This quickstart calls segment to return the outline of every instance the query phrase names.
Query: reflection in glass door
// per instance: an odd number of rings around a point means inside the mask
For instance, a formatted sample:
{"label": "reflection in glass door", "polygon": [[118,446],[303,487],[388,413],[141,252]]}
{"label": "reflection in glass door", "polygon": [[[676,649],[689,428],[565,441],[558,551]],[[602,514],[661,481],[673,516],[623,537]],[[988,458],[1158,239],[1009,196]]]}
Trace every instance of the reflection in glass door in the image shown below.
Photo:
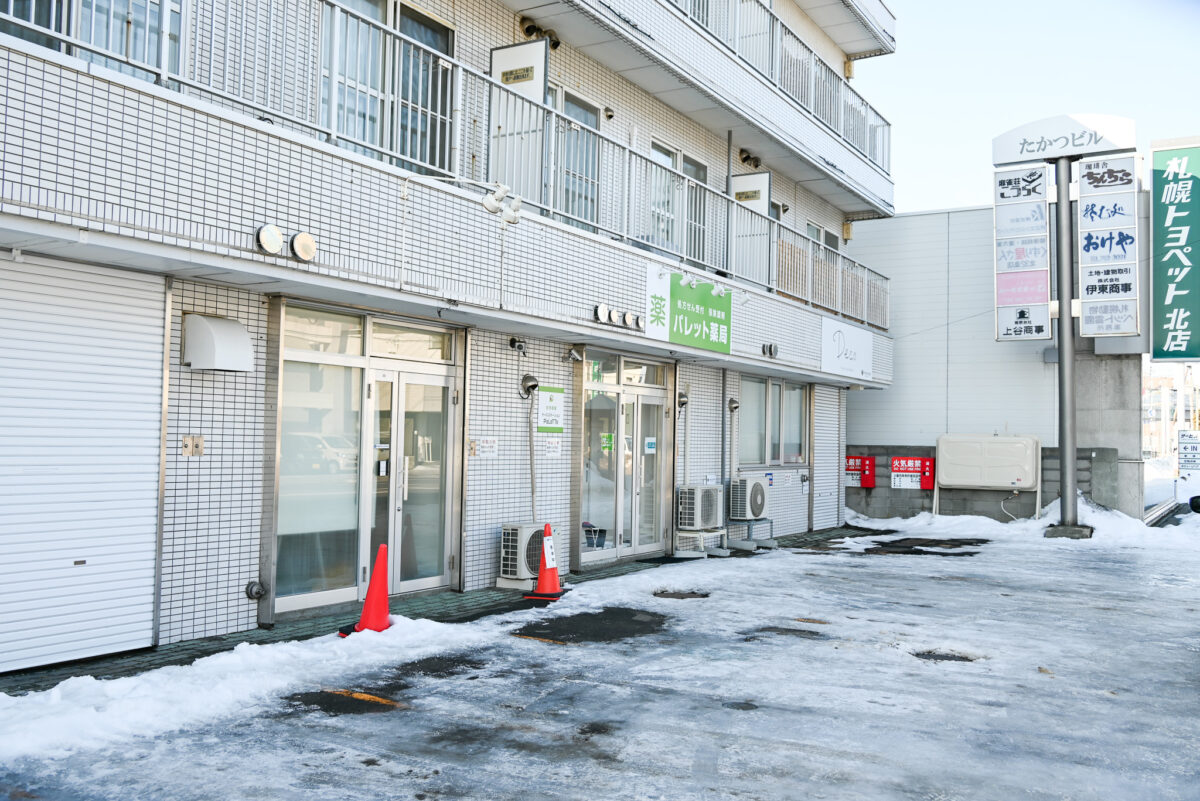
{"label": "reflection in glass door", "polygon": [[[372,390],[375,467],[367,480],[373,494],[368,558],[373,560],[380,544],[389,544],[391,593],[439,587],[448,584],[447,558],[448,538],[447,516],[450,440],[449,379],[435,376],[418,376],[376,371]],[[403,411],[402,418],[392,410]]]}
{"label": "reflection in glass door", "polygon": [[639,550],[656,548],[662,543],[662,506],[659,489],[660,483],[660,462],[658,450],[662,432],[664,409],[660,401],[641,396],[638,403],[637,440],[635,461],[637,465],[637,545]]}
{"label": "reflection in glass door", "polygon": [[582,554],[616,550],[617,556],[661,549],[663,540],[662,471],[664,460],[659,457],[665,408],[661,398],[631,393],[588,390],[585,394],[583,451],[582,524]]}

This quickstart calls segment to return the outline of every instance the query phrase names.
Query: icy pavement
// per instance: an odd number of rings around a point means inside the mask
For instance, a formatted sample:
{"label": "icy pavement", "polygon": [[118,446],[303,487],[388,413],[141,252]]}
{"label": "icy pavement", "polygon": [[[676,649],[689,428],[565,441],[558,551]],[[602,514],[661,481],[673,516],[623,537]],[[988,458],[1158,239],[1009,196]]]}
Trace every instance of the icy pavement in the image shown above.
{"label": "icy pavement", "polygon": [[[552,607],[457,625],[400,619],[388,632],[246,648],[178,667],[105,682],[75,678],[48,692],[0,699],[0,797],[58,799],[802,799],[1055,799],[1200,799],[1200,516],[1171,529],[1150,529],[1115,513],[1082,509],[1084,521],[1097,527],[1094,540],[1043,539],[1045,520],[1002,524],[976,517],[853,522],[898,533],[847,540],[844,551],[788,551],[670,566],[580,586]],[[619,625],[627,639],[599,642]],[[662,590],[707,597],[657,597]]]}

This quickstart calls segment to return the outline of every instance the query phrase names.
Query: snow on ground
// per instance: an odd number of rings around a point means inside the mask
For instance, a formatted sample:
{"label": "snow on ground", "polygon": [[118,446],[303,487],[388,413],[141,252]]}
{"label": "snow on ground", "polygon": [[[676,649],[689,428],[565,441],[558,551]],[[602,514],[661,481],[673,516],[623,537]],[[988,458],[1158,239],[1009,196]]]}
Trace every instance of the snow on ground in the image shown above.
{"label": "snow on ground", "polygon": [[[524,611],[459,626],[406,620],[384,634],[241,648],[182,667],[111,681],[71,680],[48,692],[0,699],[0,789],[21,788],[46,799],[391,798],[890,799],[1094,799],[1098,801],[1200,799],[1200,516],[1188,516],[1179,527],[1152,530],[1121,514],[1080,504],[1081,521],[1097,527],[1092,540],[1043,539],[1042,531],[1058,515],[1052,504],[1043,520],[1003,524],[983,518],[921,516],[907,520],[853,520],[854,524],[898,533],[846,540],[845,551],[800,551],[680,564],[581,585],[549,609]],[[524,623],[598,611],[616,605],[666,615],[664,631],[609,644],[557,645],[506,636]],[[406,707],[370,715],[331,715],[286,703],[286,694],[332,686],[356,687],[400,700]],[[946,550],[947,556],[862,554],[873,543],[904,538],[984,538],[988,544]],[[433,653],[464,654],[472,661],[460,674],[398,677],[389,667]],[[654,597],[662,589],[708,592],[707,598],[682,600]],[[914,655],[926,652],[973,661],[927,661]]]}
{"label": "snow on ground", "polygon": [[1174,496],[1177,473],[1177,460],[1173,457],[1158,457],[1158,458],[1146,460],[1144,464],[1144,503],[1147,509],[1168,500]]}

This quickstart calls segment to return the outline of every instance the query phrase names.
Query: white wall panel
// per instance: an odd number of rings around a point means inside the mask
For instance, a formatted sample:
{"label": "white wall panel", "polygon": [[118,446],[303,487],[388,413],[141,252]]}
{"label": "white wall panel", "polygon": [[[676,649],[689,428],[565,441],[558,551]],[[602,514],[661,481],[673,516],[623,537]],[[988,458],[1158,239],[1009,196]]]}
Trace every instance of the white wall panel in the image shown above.
{"label": "white wall panel", "polygon": [[813,517],[812,526],[814,530],[834,527],[840,524],[842,503],[840,487],[844,462],[844,449],[839,434],[840,398],[841,390],[833,386],[813,385],[813,396]]}
{"label": "white wall panel", "polygon": [[0,671],[150,646],[153,638],[163,368],[164,290],[162,278],[94,267],[21,263],[0,261],[0,451]]}

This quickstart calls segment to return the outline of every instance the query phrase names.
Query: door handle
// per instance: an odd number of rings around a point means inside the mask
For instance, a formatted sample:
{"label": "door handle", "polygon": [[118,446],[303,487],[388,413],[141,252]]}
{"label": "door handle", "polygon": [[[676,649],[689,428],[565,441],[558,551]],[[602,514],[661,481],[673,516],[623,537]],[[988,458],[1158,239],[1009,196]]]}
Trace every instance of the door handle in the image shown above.
{"label": "door handle", "polygon": [[409,469],[409,455],[404,455],[404,465],[402,475],[402,501],[408,501]]}

